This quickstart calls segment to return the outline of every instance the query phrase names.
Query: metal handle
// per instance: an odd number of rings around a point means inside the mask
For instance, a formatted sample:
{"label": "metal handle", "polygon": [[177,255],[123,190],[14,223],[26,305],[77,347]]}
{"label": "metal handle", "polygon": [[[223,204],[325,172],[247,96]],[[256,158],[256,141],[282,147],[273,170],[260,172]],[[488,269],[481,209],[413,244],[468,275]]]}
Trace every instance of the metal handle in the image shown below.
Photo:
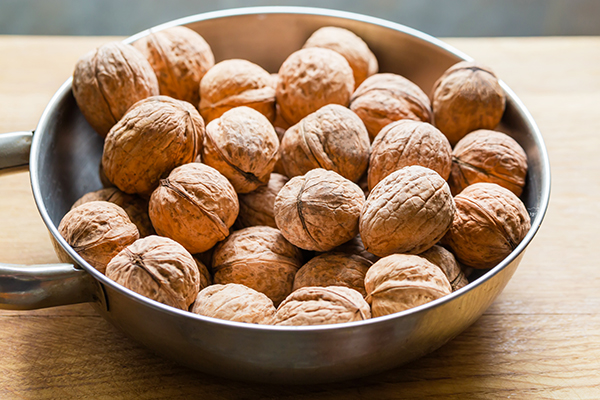
{"label": "metal handle", "polygon": [[0,134],[0,173],[12,172],[19,171],[28,167],[30,149],[33,135],[32,130],[27,132],[16,132]]}

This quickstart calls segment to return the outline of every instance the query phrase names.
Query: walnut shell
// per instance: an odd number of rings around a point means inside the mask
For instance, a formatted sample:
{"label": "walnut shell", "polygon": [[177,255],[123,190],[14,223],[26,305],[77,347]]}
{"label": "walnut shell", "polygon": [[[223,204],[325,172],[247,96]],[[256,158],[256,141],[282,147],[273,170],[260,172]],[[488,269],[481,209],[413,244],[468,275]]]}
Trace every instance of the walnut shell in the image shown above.
{"label": "walnut shell", "polygon": [[366,274],[365,279],[366,299],[371,306],[372,317],[376,317],[391,314],[409,309],[437,299],[452,292],[451,286],[444,272],[437,266],[420,256],[404,254],[394,254],[383,258],[373,264]]}
{"label": "walnut shell", "polygon": [[201,114],[207,123],[219,117],[225,112],[233,108],[241,106],[247,106],[261,113],[272,123],[275,119],[275,89],[272,82],[274,80],[268,72],[258,65],[246,60],[238,59],[229,59],[218,63],[206,73],[200,84],[200,98],[199,109]]}
{"label": "walnut shell", "polygon": [[327,287],[303,287],[291,293],[278,307],[275,317],[275,325],[290,325],[294,326],[311,325],[320,325],[359,321],[371,318],[369,306],[360,293],[353,289],[341,286],[331,286]]}
{"label": "walnut shell", "polygon": [[392,173],[382,180],[370,193],[362,210],[360,218],[360,234],[366,250],[381,257],[396,253],[405,253],[418,254],[428,249],[441,239],[449,228],[455,212],[455,205],[447,183],[434,171],[425,167],[415,165],[405,167]]}
{"label": "walnut shell", "polygon": [[124,192],[148,195],[158,186],[159,180],[167,176],[173,168],[193,161],[201,150],[204,133],[204,124],[196,109],[187,102],[176,100],[166,96],[154,96],[136,103],[127,113],[111,130],[105,140],[102,161],[104,171],[108,179]]}
{"label": "walnut shell", "polygon": [[278,173],[271,173],[269,181],[267,185],[261,186],[252,192],[238,195],[239,205],[239,212],[236,224],[242,228],[253,226],[269,226],[277,229],[274,216],[274,205],[276,196],[279,192],[288,181],[288,178]]}
{"label": "walnut shell", "polygon": [[341,54],[348,62],[352,70],[355,83],[355,87],[359,86],[366,78],[378,72],[378,63],[376,58],[365,42],[361,38],[351,31],[343,28],[330,26],[328,27],[323,27],[315,31],[306,41],[303,48],[316,47],[331,49]]}
{"label": "walnut shell", "polygon": [[193,303],[199,290],[199,284],[200,278],[196,263],[190,253],[179,244],[169,238],[153,235],[136,241],[124,249],[109,262],[106,271],[106,276],[123,286],[133,291],[151,299],[185,311]]}
{"label": "walnut shell", "polygon": [[353,182],[357,181],[366,170],[369,161],[370,141],[366,128],[360,118],[353,112],[347,108],[336,104],[330,104],[323,107],[307,116],[286,131],[281,144],[281,160],[287,176],[292,177],[304,174],[314,168],[322,168],[334,171]]}
{"label": "walnut shell", "polygon": [[369,190],[375,187],[380,181],[391,173],[403,167],[413,165],[420,165],[434,170],[445,180],[449,178],[452,162],[452,149],[446,137],[436,128],[431,124],[419,121],[407,120],[399,120],[384,127],[373,141],[369,162],[368,179]]}
{"label": "walnut shell", "polygon": [[351,239],[358,234],[358,219],[365,200],[362,190],[355,184],[335,172],[318,168],[310,171],[304,175],[292,178],[281,190],[276,197],[274,209],[276,223],[282,233],[291,243],[305,250],[328,251],[341,244]]}
{"label": "walnut shell", "polygon": [[290,55],[282,64],[278,73],[278,81],[276,91],[276,99],[282,118],[291,125],[296,124],[303,118],[327,104],[339,104],[347,107],[354,88],[354,82],[353,73],[346,59],[338,53],[332,50],[314,47],[298,50]]}
{"label": "walnut shell", "polygon": [[132,105],[146,97],[159,95],[159,88],[157,78],[149,63],[139,51],[132,46],[121,42],[110,42],[88,53],[78,60],[74,68],[72,87],[74,97],[82,113],[90,125],[104,138],[110,130],[123,116]]}
{"label": "walnut shell", "polygon": [[239,322],[273,325],[276,310],[271,300],[264,294],[240,284],[230,283],[224,285],[218,284],[212,285],[200,291],[191,310],[194,313],[210,317]]}
{"label": "walnut shell", "polygon": [[193,257],[199,272],[199,290],[201,290],[211,285],[212,285],[212,278],[208,269],[204,263],[195,255],[191,255]]}
{"label": "walnut shell", "polygon": [[265,294],[277,305],[291,292],[295,274],[302,264],[302,257],[300,251],[285,239],[279,230],[270,227],[256,226],[236,231],[216,247],[213,255],[212,266],[215,283],[219,284],[236,283],[244,285]]}
{"label": "walnut shell", "polygon": [[338,246],[331,250],[331,252],[339,252],[349,254],[354,254],[366,259],[373,263],[379,260],[381,258],[367,251],[366,250],[359,234],[350,240]]}
{"label": "walnut shell", "polygon": [[58,227],[58,231],[71,247],[85,260],[100,272],[105,273],[106,267],[110,260],[123,249],[138,239],[139,235],[137,227],[133,224],[124,210],[115,204],[105,201],[91,201],[74,208],[64,215]]}
{"label": "walnut shell", "polygon": [[460,266],[452,253],[443,247],[438,245],[435,245],[419,255],[442,269],[450,283],[453,291],[457,290],[467,285],[469,282]]}
{"label": "walnut shell", "polygon": [[382,128],[392,122],[403,119],[408,119],[426,122],[431,122],[433,117],[429,98],[419,86],[400,75],[389,73],[379,73],[367,78],[355,91],[352,95],[349,106],[363,121],[369,133],[372,142]]}
{"label": "walnut shell", "polygon": [[452,153],[452,170],[449,181],[450,189],[455,196],[469,185],[478,182],[486,182],[495,183],[512,191],[515,195],[520,196],[524,187],[527,170],[527,155],[521,146],[512,138],[505,133],[489,130],[479,130],[466,134],[456,145]]}
{"label": "walnut shell", "polygon": [[530,228],[530,217],[524,204],[514,193],[494,183],[476,183],[467,187],[455,197],[456,211],[451,227],[444,239],[444,243],[448,244],[451,248],[458,261],[470,267],[482,269],[492,267],[501,261],[511,253],[523,239]]}
{"label": "walnut shell", "polygon": [[487,67],[475,62],[459,62],[446,70],[433,86],[432,103],[435,124],[448,138],[452,146],[468,133],[477,129],[494,129],[500,122],[505,108],[506,96],[495,74]]}
{"label": "walnut shell", "polygon": [[199,88],[201,79],[214,64],[214,56],[210,47],[203,37],[191,29],[181,26],[177,26],[154,32],[132,43],[134,47],[138,49],[146,58],[152,67],[158,80],[160,94],[189,102],[195,106],[200,102]]}
{"label": "walnut shell", "polygon": [[230,233],[229,229],[234,223],[238,213],[239,206],[237,196],[230,182],[215,169],[207,165],[199,163],[189,163],[176,168],[172,171],[166,179],[162,179],[158,188],[152,193],[149,204],[149,216],[157,233],[175,240],[181,244],[191,253],[200,253],[208,250],[218,242],[226,238]]}
{"label": "walnut shell", "polygon": [[323,287],[332,286],[342,286],[351,288],[366,296],[364,285],[364,277],[372,262],[358,255],[335,252],[328,252],[315,257],[301,267],[297,272],[294,279],[293,291],[302,287],[319,286]]}
{"label": "walnut shell", "polygon": [[155,234],[152,224],[148,215],[148,201],[138,196],[127,194],[114,187],[109,187],[85,194],[73,204],[72,209],[82,204],[94,201],[108,201],[121,207],[127,214],[130,220],[135,224],[138,229],[140,238]]}

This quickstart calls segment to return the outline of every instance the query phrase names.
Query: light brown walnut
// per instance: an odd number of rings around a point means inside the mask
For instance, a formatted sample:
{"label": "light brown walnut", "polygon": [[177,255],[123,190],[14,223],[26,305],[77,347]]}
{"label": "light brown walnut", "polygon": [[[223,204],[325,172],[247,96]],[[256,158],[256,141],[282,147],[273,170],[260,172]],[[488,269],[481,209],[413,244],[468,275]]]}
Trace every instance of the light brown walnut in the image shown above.
{"label": "light brown walnut", "polygon": [[467,285],[469,282],[464,272],[452,253],[443,247],[438,245],[435,245],[419,255],[441,268],[447,277],[451,285],[453,291],[457,290]]}
{"label": "light brown walnut", "polygon": [[271,173],[269,181],[267,185],[258,187],[257,189],[249,193],[238,195],[239,205],[239,214],[235,225],[243,228],[251,226],[268,226],[277,228],[274,216],[274,205],[276,196],[283,187],[289,181],[286,176],[276,173]]}

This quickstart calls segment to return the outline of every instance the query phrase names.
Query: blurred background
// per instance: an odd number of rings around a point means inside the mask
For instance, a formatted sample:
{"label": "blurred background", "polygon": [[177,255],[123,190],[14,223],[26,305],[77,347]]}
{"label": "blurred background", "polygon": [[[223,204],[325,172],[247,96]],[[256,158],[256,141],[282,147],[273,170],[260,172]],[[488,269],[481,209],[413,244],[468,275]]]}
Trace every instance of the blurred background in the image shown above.
{"label": "blurred background", "polygon": [[53,35],[130,35],[158,24],[182,17],[205,12],[238,7],[284,5],[295,5],[343,10],[382,18],[406,25],[440,37],[574,35],[600,35],[600,0],[370,0],[366,1],[320,0],[274,1],[249,0],[65,0],[0,0],[0,34]]}

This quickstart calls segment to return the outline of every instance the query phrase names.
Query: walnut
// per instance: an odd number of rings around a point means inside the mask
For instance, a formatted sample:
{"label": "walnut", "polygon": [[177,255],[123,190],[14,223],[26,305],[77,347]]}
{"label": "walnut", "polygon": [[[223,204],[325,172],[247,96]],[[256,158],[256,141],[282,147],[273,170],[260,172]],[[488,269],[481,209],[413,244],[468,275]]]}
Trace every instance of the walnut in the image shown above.
{"label": "walnut", "polygon": [[341,286],[331,286],[327,287],[303,287],[291,293],[281,304],[278,308],[275,317],[275,325],[290,325],[294,326],[305,325],[319,325],[340,323],[365,320],[371,317],[369,306],[360,293],[353,289]]}
{"label": "walnut", "polygon": [[465,135],[456,145],[452,154],[452,170],[449,181],[451,192],[456,195],[469,185],[478,182],[489,182],[498,184],[510,190],[519,197],[525,184],[525,179],[527,172],[527,155],[521,146],[512,138],[505,133],[489,130],[478,130]]}
{"label": "walnut", "polygon": [[242,228],[253,226],[268,226],[277,228],[274,217],[274,205],[276,196],[284,185],[288,182],[288,178],[278,173],[271,173],[269,181],[266,186],[261,186],[250,193],[238,195],[239,205],[239,212],[236,225]]}
{"label": "walnut", "polygon": [[530,217],[524,204],[514,193],[494,183],[476,183],[467,187],[455,197],[456,211],[452,225],[444,240],[451,248],[458,261],[470,267],[483,269],[492,267],[501,261],[513,251],[525,236],[530,228]]}
{"label": "walnut", "polygon": [[233,232],[230,236],[216,247],[213,255],[212,266],[215,283],[219,284],[236,283],[244,285],[265,294],[277,305],[291,292],[295,274],[302,264],[302,257],[300,251],[285,239],[279,230],[270,227],[256,226]]}
{"label": "walnut", "polygon": [[74,70],[72,88],[77,105],[88,122],[101,136],[105,137],[111,128],[117,123],[130,107],[138,101],[150,96],[159,95],[159,88],[157,79],[151,66],[141,53],[132,46],[121,42],[110,42],[88,53],[78,60]]}
{"label": "walnut", "polygon": [[177,166],[194,161],[201,150],[204,133],[204,124],[196,109],[187,102],[176,100],[166,96],[154,96],[136,103],[111,130],[105,140],[102,161],[104,171],[108,179],[124,192],[148,195],[157,187],[160,179],[165,177]]}
{"label": "walnut", "polygon": [[269,73],[258,65],[246,60],[238,59],[229,59],[218,63],[207,72],[200,84],[200,98],[199,109],[201,114],[207,123],[219,117],[225,112],[233,108],[241,106],[247,106],[254,109],[262,114],[272,123],[275,119],[275,89],[272,83],[273,79]]}
{"label": "walnut", "polygon": [[200,253],[208,250],[229,235],[229,229],[233,224],[237,216],[239,207],[237,196],[230,182],[215,169],[207,165],[199,163],[189,163],[176,168],[172,171],[166,179],[162,179],[158,188],[152,193],[149,204],[149,215],[156,232],[160,235],[172,238],[181,244],[191,253]]}
{"label": "walnut", "polygon": [[340,252],[350,254],[354,254],[366,259],[374,263],[381,258],[365,250],[365,248],[361,238],[359,234],[354,237],[350,240],[338,246],[331,250],[333,252]]}
{"label": "walnut", "polygon": [[153,235],[136,241],[124,249],[111,260],[106,269],[106,276],[122,286],[151,299],[185,311],[194,301],[199,290],[199,284],[200,278],[196,263],[190,253],[174,240],[164,237]]}
{"label": "walnut", "polygon": [[461,267],[456,260],[453,254],[442,246],[436,245],[419,255],[442,269],[450,283],[453,291],[457,290],[465,286],[469,283]]}
{"label": "walnut", "polygon": [[288,177],[302,175],[314,168],[322,168],[335,171],[344,177],[352,181],[357,181],[366,170],[368,165],[370,146],[369,136],[361,119],[353,112],[347,108],[336,104],[331,104],[323,107],[307,116],[286,131],[281,144],[281,160]]}
{"label": "walnut", "polygon": [[351,288],[366,296],[364,285],[364,277],[372,262],[358,255],[335,252],[328,252],[315,257],[301,267],[295,275],[293,289],[294,291],[302,287],[319,286],[325,287],[330,286],[343,286]]}
{"label": "walnut", "polygon": [[314,32],[305,43],[303,48],[315,47],[326,48],[333,50],[344,56],[352,69],[355,82],[355,87],[359,86],[366,78],[378,72],[378,63],[375,56],[364,41],[354,33],[344,28],[330,26],[328,27],[323,27]]}
{"label": "walnut", "polygon": [[404,254],[394,254],[383,258],[373,264],[366,274],[365,279],[365,287],[367,294],[366,300],[371,306],[372,317],[376,317],[391,314],[409,309],[437,299],[452,292],[451,286],[444,272],[437,266],[420,256]]}
{"label": "walnut", "polygon": [[104,273],[110,260],[124,248],[131,244],[139,238],[139,233],[137,228],[131,221],[123,209],[115,204],[104,201],[92,201],[71,209],[61,220],[58,230],[61,235],[82,258],[99,271]]}
{"label": "walnut", "polygon": [[359,216],[365,200],[362,190],[355,184],[335,172],[318,168],[310,171],[304,175],[292,178],[281,190],[276,197],[274,209],[276,223],[284,236],[293,244],[305,250],[328,251],[341,244],[351,239],[358,234],[358,224]]}
{"label": "walnut", "polygon": [[212,285],[212,278],[210,273],[208,269],[204,263],[200,259],[197,255],[191,255],[193,257],[199,272],[199,290],[201,290],[211,285]]}
{"label": "walnut", "polygon": [[439,130],[429,123],[410,120],[399,120],[384,127],[373,141],[369,163],[368,176],[369,190],[391,173],[403,167],[411,165],[420,165],[434,170],[445,180],[449,178],[452,162],[451,154],[452,149],[447,139]]}
{"label": "walnut", "polygon": [[191,310],[194,313],[210,317],[239,322],[262,324],[273,324],[276,310],[271,300],[264,294],[240,284],[231,283],[223,285],[219,284],[212,285],[200,291]]}
{"label": "walnut", "polygon": [[494,73],[487,67],[475,62],[459,62],[448,69],[435,83],[433,87],[432,102],[435,124],[448,138],[453,147],[467,133],[477,129],[494,129],[499,123],[504,112],[506,100],[505,94]]}
{"label": "walnut", "polygon": [[227,111],[220,117],[207,124],[202,159],[205,164],[212,166],[228,178],[238,193],[248,193],[263,185],[267,184],[278,157],[279,141],[276,133],[273,127],[266,117],[257,111],[248,107],[242,106]]}
{"label": "walnut", "polygon": [[124,193],[115,187],[109,187],[85,194],[73,204],[72,208],[78,207],[79,205],[93,201],[108,201],[121,207],[127,214],[130,220],[135,224],[138,229],[140,237],[145,237],[154,234],[154,229],[148,215],[148,201],[138,196]]}
{"label": "walnut", "polygon": [[428,249],[441,239],[449,228],[455,211],[455,206],[447,183],[433,170],[420,166],[407,166],[390,174],[380,182],[370,193],[362,210],[360,218],[360,234],[366,250],[381,257],[396,253],[405,253],[418,254]]}
{"label": "walnut", "polygon": [[210,47],[203,37],[191,29],[181,26],[177,26],[154,32],[132,43],[134,47],[138,49],[147,58],[155,73],[158,80],[160,94],[189,102],[195,106],[200,102],[199,88],[201,79],[205,74],[215,63],[214,56]]}
{"label": "walnut", "polygon": [[298,50],[290,55],[282,64],[278,73],[278,81],[276,91],[276,101],[279,107],[282,118],[291,125],[296,124],[303,118],[327,104],[338,104],[347,106],[354,88],[354,82],[353,73],[346,59],[338,53],[332,50],[314,47]]}
{"label": "walnut", "polygon": [[349,106],[363,121],[369,133],[372,142],[382,128],[392,122],[403,119],[408,119],[426,122],[431,122],[433,118],[429,99],[419,86],[402,76],[390,73],[379,73],[368,78],[356,89],[351,98]]}

